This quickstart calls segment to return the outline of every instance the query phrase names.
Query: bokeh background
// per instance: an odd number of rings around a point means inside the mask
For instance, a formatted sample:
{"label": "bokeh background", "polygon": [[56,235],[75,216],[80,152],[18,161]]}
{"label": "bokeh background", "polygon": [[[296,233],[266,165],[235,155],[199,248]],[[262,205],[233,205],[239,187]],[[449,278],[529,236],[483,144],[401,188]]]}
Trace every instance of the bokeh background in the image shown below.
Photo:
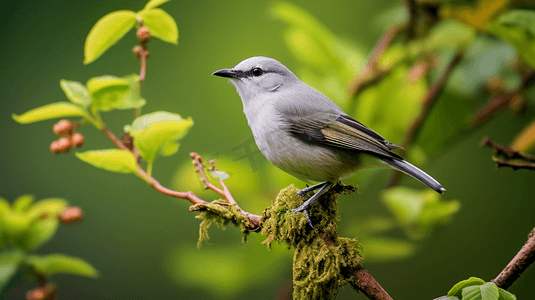
{"label": "bokeh background", "polygon": [[[48,103],[67,100],[58,83],[61,78],[85,83],[91,77],[108,74],[120,76],[139,72],[139,63],[130,52],[136,42],[134,30],[91,65],[82,65],[85,36],[97,20],[109,12],[122,9],[140,10],[146,1],[22,1],[1,4],[0,85],[1,197],[12,200],[23,194],[34,194],[37,198],[60,197],[84,209],[86,217],[82,223],[69,227],[61,227],[55,237],[36,252],[44,254],[58,252],[84,258],[100,271],[100,278],[92,279],[68,275],[56,275],[51,279],[57,284],[59,299],[274,299],[286,297],[291,287],[291,267],[293,251],[275,244],[270,252],[261,243],[263,236],[250,234],[248,243],[242,244],[240,230],[230,227],[223,231],[213,226],[210,230],[211,239],[198,250],[196,246],[199,221],[188,211],[189,203],[157,193],[136,177],[103,171],[80,161],[72,154],[56,156],[50,153],[49,143],[56,138],[52,131],[53,120],[26,125],[19,125],[10,117]],[[147,101],[143,113],[164,110],[192,117],[195,123],[174,156],[156,159],[153,175],[168,187],[195,189],[205,199],[217,199],[210,191],[200,191],[188,154],[194,150],[206,158],[219,158],[221,168],[232,175],[227,184],[242,208],[259,215],[281,189],[292,182],[302,188],[304,184],[277,171],[260,155],[254,155],[255,164],[239,158],[245,154],[243,144],[255,149],[236,90],[227,81],[210,75],[214,70],[233,66],[247,57],[261,55],[275,58],[300,75],[302,64],[284,42],[288,25],[269,14],[274,2],[264,1],[172,1],[161,6],[177,21],[180,34],[178,47],[155,39],[149,45],[151,54],[142,94]],[[411,240],[398,228],[386,234],[399,242],[397,248],[387,243],[391,253],[375,256],[373,249],[382,249],[376,242],[366,249],[367,236],[359,236],[361,221],[373,216],[389,217],[390,211],[378,200],[390,173],[382,170],[373,174],[358,188],[360,193],[340,198],[340,231],[343,236],[356,237],[363,243],[366,254],[364,264],[394,299],[431,299],[445,294],[454,283],[472,276],[490,280],[496,276],[520,248],[535,223],[535,204],[533,200],[534,172],[495,169],[491,150],[478,146],[484,136],[506,145],[534,117],[533,110],[521,116],[505,112],[475,131],[460,138],[428,160],[425,170],[439,180],[448,191],[442,199],[460,201],[461,207],[448,224],[437,228],[423,239]],[[355,62],[355,75],[395,13],[400,1],[314,1],[290,0],[314,16],[332,32],[362,54]],[[79,129],[87,139],[83,150],[112,148],[112,143],[90,125]],[[509,289],[521,299],[532,298],[535,271],[530,269]],[[104,122],[117,134],[132,120],[133,111],[112,111],[103,115]],[[36,284],[19,282],[8,290],[5,299],[19,299]],[[365,299],[347,286],[339,291],[338,299]],[[402,185],[423,189],[416,181],[403,177]],[[439,137],[442,129],[438,125],[428,130]],[[393,133],[379,132],[388,138]]]}

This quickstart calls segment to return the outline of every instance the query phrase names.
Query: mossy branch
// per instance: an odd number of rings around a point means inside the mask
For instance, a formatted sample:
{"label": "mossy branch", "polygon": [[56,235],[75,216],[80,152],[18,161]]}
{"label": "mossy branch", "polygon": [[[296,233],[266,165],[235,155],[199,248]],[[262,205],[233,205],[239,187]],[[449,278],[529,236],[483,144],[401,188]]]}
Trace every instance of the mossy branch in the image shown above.
{"label": "mossy branch", "polygon": [[244,243],[248,234],[254,229],[261,228],[261,234],[267,238],[262,242],[269,248],[272,242],[286,243],[289,248],[295,248],[293,264],[293,271],[294,299],[333,299],[340,288],[348,283],[357,290],[363,292],[369,299],[391,299],[372,276],[362,266],[362,248],[356,239],[339,237],[336,223],[339,219],[337,211],[337,200],[339,194],[349,194],[356,191],[356,187],[337,184],[330,189],[313,204],[310,209],[311,220],[316,225],[314,230],[308,224],[304,214],[291,212],[292,208],[298,207],[308,195],[301,197],[297,196],[298,189],[292,185],[280,191],[273,204],[264,211],[259,227],[251,225],[250,219],[246,217],[240,209],[224,200],[217,200],[209,204],[197,204],[190,207],[190,211],[200,212],[195,218],[201,219],[199,240],[198,247],[203,241],[208,239],[208,228],[214,223],[223,228],[230,223],[240,227],[244,235]]}

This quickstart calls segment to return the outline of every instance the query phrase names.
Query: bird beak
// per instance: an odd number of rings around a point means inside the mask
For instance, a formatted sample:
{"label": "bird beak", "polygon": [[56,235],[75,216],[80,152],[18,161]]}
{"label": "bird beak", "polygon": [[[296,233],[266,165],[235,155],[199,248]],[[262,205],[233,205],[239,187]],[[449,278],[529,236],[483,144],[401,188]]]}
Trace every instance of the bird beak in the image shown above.
{"label": "bird beak", "polygon": [[234,79],[238,79],[242,77],[243,77],[243,72],[237,70],[229,69],[220,69],[222,70],[215,71],[212,75],[229,78]]}

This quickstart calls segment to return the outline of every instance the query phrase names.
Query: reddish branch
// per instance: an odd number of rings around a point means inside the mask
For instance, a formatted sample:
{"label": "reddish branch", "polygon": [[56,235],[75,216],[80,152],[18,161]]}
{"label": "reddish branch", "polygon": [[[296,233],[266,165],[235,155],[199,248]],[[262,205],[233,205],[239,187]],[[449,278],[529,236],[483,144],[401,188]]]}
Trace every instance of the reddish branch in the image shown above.
{"label": "reddish branch", "polygon": [[377,300],[393,300],[390,296],[380,285],[371,274],[368,273],[367,270],[361,267],[352,274],[357,279],[357,283],[352,286],[360,291],[370,299]]}
{"label": "reddish branch", "polygon": [[392,68],[378,69],[377,64],[379,59],[392,42],[397,35],[404,30],[405,26],[400,24],[397,24],[387,29],[375,47],[366,65],[353,80],[349,85],[348,90],[348,94],[355,97],[365,89],[379,81],[391,72]]}
{"label": "reddish branch", "polygon": [[516,94],[517,93],[497,93],[490,98],[488,102],[475,113],[470,119],[468,125],[470,129],[474,129],[484,124],[493,117],[497,115],[508,107]]}
{"label": "reddish branch", "polygon": [[[193,163],[197,166],[195,170],[197,172],[201,175],[201,180],[205,185],[205,189],[210,189],[224,197],[229,203],[235,205],[240,211],[241,209],[233,198],[230,192],[222,179],[218,181],[223,189],[220,189],[211,183],[208,180],[204,171],[205,166],[203,164],[201,156],[194,152],[190,152],[190,156],[193,160]],[[210,169],[213,171],[217,171],[217,169],[213,164]]]}
{"label": "reddish branch", "polygon": [[[221,180],[220,183],[223,188],[223,191],[210,183],[205,174],[202,159],[197,153],[192,152],[190,155],[197,166],[197,170],[201,175],[202,179],[206,186],[226,198],[229,203],[234,205],[243,212],[241,213],[250,220],[250,230],[255,231],[259,230],[262,216],[255,215],[241,210],[234,199],[225,184]],[[139,165],[137,169],[137,174],[148,183],[156,190],[166,195],[173,197],[187,200],[194,204],[200,204],[209,205],[210,203],[200,198],[194,193],[190,191],[185,192],[172,190],[163,186],[154,178],[146,173]],[[104,127],[100,130],[120,149],[133,152],[137,152],[136,148],[132,146],[131,150],[123,144],[110,130]]]}
{"label": "reddish branch", "polygon": [[525,90],[535,82],[535,70],[530,68],[521,71],[521,83],[519,89],[512,92],[505,91],[499,77],[491,79],[493,85],[498,85],[498,89],[492,92],[489,101],[473,115],[469,122],[469,128],[474,129],[484,124],[493,117],[509,108],[514,111],[520,111],[518,107],[522,107],[525,103],[525,99],[522,95]]}
{"label": "reddish branch", "polygon": [[402,145],[406,150],[412,145],[419,133],[421,129],[424,122],[439,96],[443,91],[448,80],[454,68],[462,61],[463,57],[463,51],[458,51],[455,56],[450,62],[444,69],[441,74],[438,78],[428,90],[422,102],[420,114],[409,124],[408,130]]}
{"label": "reddish branch", "polygon": [[535,260],[535,227],[530,233],[526,242],[520,250],[504,269],[496,278],[492,280],[498,287],[505,289],[509,288],[520,276]]}

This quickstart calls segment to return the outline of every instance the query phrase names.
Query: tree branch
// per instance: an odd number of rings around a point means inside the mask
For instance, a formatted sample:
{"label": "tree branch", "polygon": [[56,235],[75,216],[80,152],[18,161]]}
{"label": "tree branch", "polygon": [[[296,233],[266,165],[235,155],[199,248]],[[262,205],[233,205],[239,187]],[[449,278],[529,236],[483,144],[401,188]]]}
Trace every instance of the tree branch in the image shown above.
{"label": "tree branch", "polygon": [[370,299],[377,300],[393,300],[390,296],[380,285],[371,274],[367,272],[367,270],[362,267],[357,270],[353,273],[354,278],[357,279],[355,284],[352,284],[354,288],[360,291]]}
{"label": "tree branch", "polygon": [[[366,271],[359,263],[359,267],[355,270],[351,274],[355,281],[350,281],[353,288],[357,290],[362,292],[366,297],[372,300],[393,300],[384,289],[380,285],[371,274]],[[331,247],[337,247],[336,243],[327,237],[323,233],[319,233],[320,237],[324,240],[327,245]]]}
{"label": "tree branch", "polygon": [[510,287],[520,276],[535,260],[535,227],[530,233],[526,242],[520,250],[509,263],[496,278],[492,280],[497,286],[506,289]]}

